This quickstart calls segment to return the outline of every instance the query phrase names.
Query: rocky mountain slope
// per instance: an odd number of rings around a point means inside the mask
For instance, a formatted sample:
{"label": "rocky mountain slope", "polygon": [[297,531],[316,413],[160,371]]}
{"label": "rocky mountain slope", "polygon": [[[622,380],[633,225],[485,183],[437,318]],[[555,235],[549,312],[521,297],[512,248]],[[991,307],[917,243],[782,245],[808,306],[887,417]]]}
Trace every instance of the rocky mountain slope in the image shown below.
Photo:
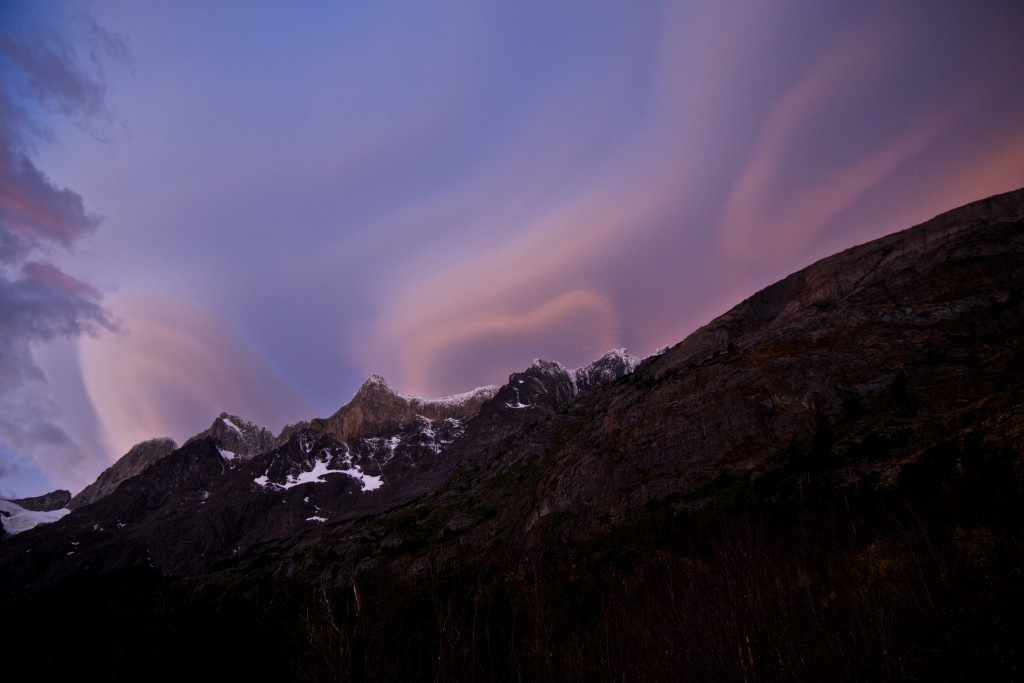
{"label": "rocky mountain slope", "polygon": [[167,456],[177,448],[177,444],[170,438],[155,438],[135,445],[128,452],[112,465],[101,473],[97,480],[72,497],[67,506],[72,510],[93,502],[111,493],[125,481],[139,474],[153,463]]}
{"label": "rocky mountain slope", "polygon": [[225,457],[229,459],[239,458],[247,460],[274,447],[274,437],[269,429],[252,423],[237,416],[222,412],[214,421],[209,428],[187,440],[186,445],[208,438],[212,440]]}
{"label": "rocky mountain slope", "polygon": [[72,497],[70,491],[59,489],[40,496],[17,499],[12,499],[9,501],[18,505],[24,509],[36,512],[43,512],[52,511],[67,507]]}
{"label": "rocky mountain slope", "polygon": [[305,430],[329,434],[343,441],[355,438],[377,436],[406,428],[422,417],[432,422],[447,419],[464,420],[476,415],[483,403],[492,397],[497,390],[494,386],[481,387],[469,392],[439,399],[428,399],[400,394],[389,386],[383,378],[374,374],[364,382],[351,401],[327,418],[319,418],[286,427],[277,440],[277,445],[283,444],[295,433]]}
{"label": "rocky mountain slope", "polygon": [[[1024,580],[1024,450],[1024,189],[968,205],[916,227],[826,258],[751,297],[678,344],[641,362],[619,350],[578,371],[540,360],[459,413],[433,412],[372,377],[335,416],[287,429],[269,450],[240,457],[222,441],[229,416],[88,506],[0,543],[0,615],[25,627],[11,643],[23,656],[48,663],[47,674],[68,675],[83,666],[108,678],[187,674],[182,650],[210,661],[207,673],[317,680],[829,680],[1016,678],[1024,674]],[[56,616],[83,637],[57,655],[34,634]]]}

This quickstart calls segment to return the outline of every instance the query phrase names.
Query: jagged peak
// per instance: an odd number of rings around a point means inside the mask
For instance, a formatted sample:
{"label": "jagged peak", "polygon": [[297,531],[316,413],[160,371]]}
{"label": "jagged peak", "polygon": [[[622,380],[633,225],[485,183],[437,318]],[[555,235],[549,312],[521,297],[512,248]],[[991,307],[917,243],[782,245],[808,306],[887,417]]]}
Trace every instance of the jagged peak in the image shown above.
{"label": "jagged peak", "polygon": [[184,444],[187,445],[205,438],[212,438],[225,457],[240,457],[247,459],[272,448],[274,444],[274,436],[267,428],[223,410],[213,421],[208,428],[190,437]]}
{"label": "jagged peak", "polygon": [[157,437],[141,441],[135,444],[125,453],[123,457],[136,452],[140,450],[153,448],[158,446],[169,445],[173,451],[178,448],[178,444],[173,438],[164,436],[165,437]]}
{"label": "jagged peak", "polygon": [[216,428],[218,422],[222,423],[230,429],[240,434],[246,431],[263,429],[260,425],[256,424],[237,415],[222,411],[210,427]]}
{"label": "jagged peak", "polygon": [[368,377],[361,386],[360,389],[373,388],[381,388],[394,391],[388,384],[386,380],[380,374],[373,374]]}
{"label": "jagged peak", "polygon": [[547,372],[562,370],[571,376],[593,369],[603,363],[619,360],[631,371],[640,363],[642,359],[629,352],[625,347],[619,347],[607,351],[598,358],[581,367],[571,370],[558,361],[551,361],[539,358],[534,359],[528,369],[535,369]]}
{"label": "jagged peak", "polygon": [[536,358],[531,364],[529,369],[535,369],[547,372],[551,372],[560,370],[569,373],[570,371],[558,361],[550,361],[539,358]]}
{"label": "jagged peak", "polygon": [[601,357],[582,367],[576,369],[576,373],[591,369],[604,362],[619,360],[627,367],[630,372],[640,363],[642,359],[629,352],[626,348],[620,347],[605,352]]}
{"label": "jagged peak", "polygon": [[478,387],[469,391],[439,398],[428,398],[400,393],[390,386],[380,374],[372,374],[360,387],[352,398],[327,418],[316,418],[285,426],[275,440],[275,445],[281,445],[298,432],[309,429],[315,432],[326,431],[341,439],[346,439],[377,434],[381,428],[387,429],[397,424],[404,424],[421,416],[429,420],[445,419],[451,417],[463,420],[475,415],[483,403],[497,394],[500,387],[492,385]]}
{"label": "jagged peak", "polygon": [[465,392],[441,397],[432,398],[402,393],[392,388],[380,374],[373,374],[361,385],[353,400],[367,391],[385,392],[394,396],[413,406],[434,405],[438,406],[449,405],[461,405],[473,400],[490,398],[496,393],[499,387],[495,385],[489,385],[481,386]]}

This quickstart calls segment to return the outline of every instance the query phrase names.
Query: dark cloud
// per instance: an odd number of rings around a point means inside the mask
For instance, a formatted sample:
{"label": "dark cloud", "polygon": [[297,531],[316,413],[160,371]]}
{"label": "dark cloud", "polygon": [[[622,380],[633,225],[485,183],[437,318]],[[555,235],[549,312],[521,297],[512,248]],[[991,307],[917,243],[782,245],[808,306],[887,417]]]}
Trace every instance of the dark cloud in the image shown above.
{"label": "dark cloud", "polygon": [[17,263],[33,252],[56,246],[67,249],[83,236],[96,228],[100,220],[86,211],[81,196],[66,188],[58,188],[22,153],[7,144],[0,148],[0,263]]}
{"label": "dark cloud", "polygon": [[78,335],[112,327],[112,323],[100,305],[100,295],[94,288],[66,274],[50,263],[30,262],[23,265],[19,277],[10,279],[0,274],[0,340],[10,336],[35,340],[45,340],[64,335]]}
{"label": "dark cloud", "polygon": [[26,121],[24,112],[39,108],[65,116],[94,133],[99,133],[111,117],[106,102],[105,66],[111,62],[129,64],[129,50],[124,40],[100,27],[89,16],[81,15],[56,20],[51,24],[41,24],[35,21],[26,7],[19,8],[16,4],[0,25],[0,61],[5,67],[4,103],[22,114],[0,123],[18,138],[24,141],[26,136],[36,136],[46,129],[39,121]]}
{"label": "dark cloud", "polygon": [[[77,336],[115,327],[96,289],[61,270],[52,260],[59,253],[66,253],[100,225],[100,218],[87,210],[81,195],[52,181],[34,162],[37,145],[52,141],[51,121],[70,120],[88,135],[100,140],[111,119],[106,103],[105,64],[128,61],[125,43],[86,17],[67,17],[42,24],[34,21],[28,4],[8,7],[0,24],[0,297],[0,452],[31,457],[32,464],[53,480],[75,480],[74,472],[87,456],[56,423],[57,414],[42,373],[32,355],[32,346],[63,336]],[[0,461],[0,477],[6,477],[17,469],[11,460]]]}

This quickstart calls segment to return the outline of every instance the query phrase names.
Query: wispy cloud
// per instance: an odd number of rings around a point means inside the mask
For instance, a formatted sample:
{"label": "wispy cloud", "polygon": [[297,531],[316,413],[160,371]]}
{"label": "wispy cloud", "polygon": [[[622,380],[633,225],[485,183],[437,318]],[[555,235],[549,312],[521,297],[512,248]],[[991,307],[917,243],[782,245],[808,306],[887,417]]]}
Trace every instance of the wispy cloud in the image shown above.
{"label": "wispy cloud", "polygon": [[108,452],[113,455],[123,454],[135,443],[158,436],[169,436],[180,442],[205,428],[224,409],[279,431],[284,422],[310,417],[310,406],[283,382],[230,329],[197,308],[179,302],[138,296],[114,301],[125,332],[98,340],[84,339],[78,344],[85,388],[98,417]]}
{"label": "wispy cloud", "polygon": [[[43,374],[32,355],[32,346],[63,336],[81,336],[115,328],[115,324],[103,307],[98,290],[63,271],[53,260],[96,229],[101,219],[87,211],[81,195],[52,181],[34,162],[35,146],[53,136],[47,123],[54,115],[71,119],[89,133],[97,136],[107,115],[103,67],[106,61],[127,59],[125,45],[86,17],[77,17],[60,27],[32,24],[24,6],[14,5],[0,27],[0,194],[0,450],[25,458],[55,483],[77,482],[82,471],[94,469],[90,454],[73,442],[55,420],[58,416]],[[8,477],[16,472],[17,464],[9,459],[0,472],[0,476]]]}
{"label": "wispy cloud", "polygon": [[771,109],[759,136],[739,174],[724,209],[718,232],[722,249],[730,258],[747,263],[777,263],[800,252],[844,210],[939,138],[961,117],[971,96],[950,96],[951,102],[938,111],[923,112],[902,128],[876,140],[869,147],[845,154],[835,151],[827,139],[819,142],[818,150],[832,150],[831,156],[813,172],[815,176],[794,182],[788,175],[802,163],[806,169],[813,165],[799,159],[798,143],[806,139],[822,112],[852,98],[870,77],[883,78],[887,51],[892,47],[885,32],[872,25],[872,31],[861,27],[852,31],[816,61]]}

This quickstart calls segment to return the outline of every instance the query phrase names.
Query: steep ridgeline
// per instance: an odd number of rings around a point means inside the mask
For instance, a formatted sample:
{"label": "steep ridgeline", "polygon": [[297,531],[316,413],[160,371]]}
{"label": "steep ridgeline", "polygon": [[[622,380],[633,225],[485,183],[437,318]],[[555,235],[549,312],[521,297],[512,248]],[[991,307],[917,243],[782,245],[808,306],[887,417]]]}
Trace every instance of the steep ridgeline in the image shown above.
{"label": "steep ridgeline", "polygon": [[560,520],[562,538],[584,539],[596,529],[668,501],[677,512],[706,509],[736,495],[788,496],[811,485],[809,475],[819,478],[814,490],[877,488],[887,491],[932,466],[936,449],[958,450],[973,439],[1018,451],[1024,420],[1024,191],[1019,190],[957,209],[924,224],[825,258],[754,295],[665,352],[645,360],[615,392],[596,392],[575,403],[569,415],[542,426],[504,459],[512,461],[517,448],[524,463],[538,442],[558,457],[539,473],[539,481],[518,524],[519,536],[548,518]]}
{"label": "steep ridgeline", "polygon": [[222,412],[208,429],[188,439],[185,445],[208,438],[212,440],[224,457],[228,459],[239,458],[247,460],[261,453],[271,450],[275,444],[273,434],[267,428],[260,426],[234,415]]}
{"label": "steep ridgeline", "polygon": [[13,499],[9,501],[18,505],[24,509],[36,512],[46,512],[58,510],[68,506],[72,498],[70,491],[62,489],[59,489],[40,496],[17,499]]}
{"label": "steep ridgeline", "polygon": [[538,359],[525,371],[511,375],[508,382],[495,395],[495,400],[486,405],[487,414],[501,414],[507,409],[551,408],[563,407],[578,396],[616,380],[632,372],[641,360],[624,349],[613,349],[587,366],[570,371],[557,362]]}
{"label": "steep ridgeline", "polygon": [[[444,459],[445,450],[465,432],[465,423],[451,414],[471,419],[484,398],[493,395],[495,388],[489,387],[453,397],[428,401],[399,395],[373,376],[335,417],[334,424],[356,433],[376,432],[376,436],[352,436],[343,440],[323,427],[324,420],[291,430],[276,448],[269,431],[233,415],[221,414],[209,428],[177,448],[169,438],[140,443],[71,501],[78,512],[63,532],[54,527],[55,548],[69,568],[50,567],[41,574],[64,574],[88,567],[122,568],[151,565],[171,574],[186,574],[230,557],[258,543],[308,529],[331,519],[381,510],[435,485],[451,465]],[[371,415],[381,418],[383,424],[373,431],[365,422]],[[42,547],[35,547],[32,559],[43,559]],[[84,532],[90,537],[86,545],[76,539]],[[421,408],[435,419],[414,413]]]}
{"label": "steep ridgeline", "polygon": [[[171,438],[157,438],[137,444],[98,477],[96,481],[86,487],[71,499],[68,508],[75,509],[93,503],[116,490],[124,481],[138,475],[151,465],[179,448]],[[224,412],[216,419],[209,428],[186,441],[186,445],[209,438],[223,456],[229,459],[235,458],[248,459],[273,447],[274,440],[271,432],[265,428]]]}
{"label": "steep ridgeline", "polygon": [[[217,674],[331,680],[874,680],[1017,679],[1023,669],[1024,513],[1024,189],[981,201],[815,263],[749,298],[678,344],[641,362],[619,350],[578,371],[538,360],[466,414],[431,412],[372,377],[332,418],[294,425],[268,451],[241,459],[208,434],[163,457],[95,503],[0,543],[0,619],[21,626],[4,644],[33,662],[47,662],[49,677],[88,670],[108,678],[190,673],[181,651],[202,652]],[[78,636],[56,655],[36,634],[57,618]]]}
{"label": "steep ridgeline", "polygon": [[428,399],[400,394],[389,386],[380,375],[372,375],[362,385],[351,400],[328,418],[310,420],[286,427],[277,438],[277,446],[286,442],[295,434],[303,430],[329,434],[343,441],[350,439],[382,435],[407,428],[423,417],[432,422],[448,420],[467,420],[478,413],[483,403],[494,396],[498,388],[494,386],[481,387],[469,392],[438,399]]}
{"label": "steep ridgeline", "polygon": [[[487,387],[451,397],[427,400],[400,395],[375,376],[366,381],[351,401],[328,420],[293,426],[278,446],[261,451],[268,441],[268,432],[234,416],[223,414],[206,431],[189,439],[181,448],[149,465],[140,476],[120,480],[118,487],[52,530],[54,556],[50,556],[34,545],[32,573],[36,580],[49,580],[91,567],[153,566],[170,575],[186,575],[233,557],[258,544],[312,529],[327,522],[380,513],[436,489],[462,455],[456,447],[482,404],[498,403],[497,422],[510,428],[517,423],[500,415],[522,415],[521,406],[508,406],[503,398],[514,395],[531,400],[533,410],[562,408],[577,395],[628,374],[638,360],[620,349],[577,371],[567,371],[559,364],[539,361],[522,373],[515,373],[504,388]],[[343,440],[331,431],[331,427],[351,435]],[[368,421],[372,416],[381,421],[375,428]],[[415,413],[421,409],[435,418]]]}
{"label": "steep ridgeline", "polygon": [[94,502],[116,490],[124,481],[139,474],[149,466],[168,455],[177,448],[177,444],[170,438],[155,438],[135,445],[124,455],[100,474],[96,481],[87,486],[70,500],[68,507],[73,510]]}
{"label": "steep ridgeline", "polygon": [[40,496],[17,499],[0,499],[0,539],[35,527],[39,525],[53,522],[65,515],[68,511],[67,507],[72,497],[70,491],[59,489]]}

